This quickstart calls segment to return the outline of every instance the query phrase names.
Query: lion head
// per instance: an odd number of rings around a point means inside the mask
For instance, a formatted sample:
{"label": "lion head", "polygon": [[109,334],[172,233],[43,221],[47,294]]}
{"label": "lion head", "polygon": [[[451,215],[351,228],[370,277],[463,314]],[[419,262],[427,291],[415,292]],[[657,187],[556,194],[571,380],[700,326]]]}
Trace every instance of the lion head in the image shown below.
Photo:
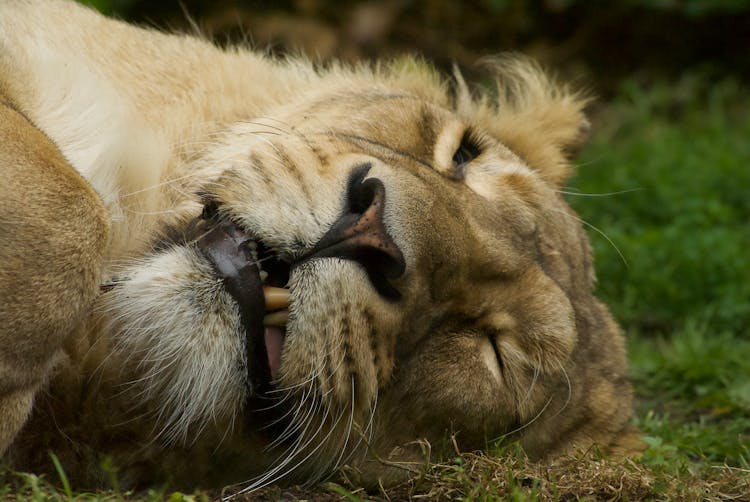
{"label": "lion head", "polygon": [[233,124],[208,140],[185,168],[190,187],[177,223],[171,222],[146,254],[121,266],[115,285],[100,297],[99,309],[115,336],[115,351],[162,437],[177,442],[215,441],[216,451],[231,451],[232,464],[245,473],[259,473],[255,486],[287,474],[304,480],[321,476],[345,463],[366,466],[374,456],[390,456],[395,447],[420,438],[436,442],[452,433],[464,448],[479,448],[500,437],[516,438],[530,456],[538,458],[596,444],[612,445],[628,421],[631,404],[622,337],[606,308],[595,298],[592,254],[580,221],[559,192],[570,175],[568,154],[580,144],[588,126],[582,110],[587,100],[554,83],[529,61],[510,59],[497,62],[497,88],[473,93],[458,75],[450,84],[421,63],[406,60],[381,69],[327,69],[314,75],[307,90],[259,115]]}

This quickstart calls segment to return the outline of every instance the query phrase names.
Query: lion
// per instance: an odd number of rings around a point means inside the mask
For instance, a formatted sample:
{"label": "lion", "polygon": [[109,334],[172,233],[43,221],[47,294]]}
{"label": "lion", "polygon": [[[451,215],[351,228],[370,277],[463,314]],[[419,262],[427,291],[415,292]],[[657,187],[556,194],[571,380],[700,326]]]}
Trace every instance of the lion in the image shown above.
{"label": "lion", "polygon": [[403,58],[374,65],[317,65],[298,57],[273,58],[245,47],[222,49],[199,37],[165,33],[112,20],[69,0],[5,0],[0,5],[0,167],[5,181],[0,188],[0,451],[12,467],[40,472],[51,469],[48,451],[54,452],[69,478],[84,486],[102,485],[108,478],[102,463],[114,466],[121,487],[164,483],[208,487],[234,483],[243,491],[278,482],[316,482],[346,465],[366,484],[391,483],[423,459],[423,446],[453,438],[462,449],[480,449],[499,440],[517,441],[530,458],[544,460],[594,445],[612,453],[632,451],[638,435],[629,425],[632,402],[622,335],[606,307],[596,298],[592,253],[581,222],[560,194],[572,174],[570,157],[587,136],[586,97],[559,84],[528,59],[510,55],[495,60],[496,89],[471,89],[458,72],[446,77],[418,58]]}

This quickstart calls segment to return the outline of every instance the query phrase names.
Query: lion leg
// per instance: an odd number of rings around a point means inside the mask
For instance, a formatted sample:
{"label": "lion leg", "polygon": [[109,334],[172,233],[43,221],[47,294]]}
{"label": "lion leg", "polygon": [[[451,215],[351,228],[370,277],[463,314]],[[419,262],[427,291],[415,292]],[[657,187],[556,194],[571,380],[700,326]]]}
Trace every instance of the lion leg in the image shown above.
{"label": "lion leg", "polygon": [[0,233],[0,455],[5,451],[29,415],[35,393],[45,382],[54,366],[61,359],[63,341],[84,318],[98,290],[100,267],[109,229],[108,216],[98,196],[82,177],[73,169],[50,139],[4,100],[0,92]]}

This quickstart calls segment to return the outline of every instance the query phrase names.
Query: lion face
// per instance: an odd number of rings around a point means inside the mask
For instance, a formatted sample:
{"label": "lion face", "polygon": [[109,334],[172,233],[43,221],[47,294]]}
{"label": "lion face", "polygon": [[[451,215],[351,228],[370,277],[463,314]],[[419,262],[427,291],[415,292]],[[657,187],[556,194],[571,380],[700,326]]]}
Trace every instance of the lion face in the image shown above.
{"label": "lion face", "polygon": [[138,377],[136,386],[158,418],[159,429],[167,439],[192,441],[205,430],[262,436],[262,443],[281,451],[275,472],[299,471],[305,476],[322,474],[351,459],[364,458],[366,446],[388,453],[393,446],[421,437],[436,441],[454,432],[463,446],[473,448],[505,435],[516,437],[535,456],[605,438],[628,420],[629,397],[620,338],[605,308],[594,299],[591,254],[579,221],[558,193],[560,158],[577,134],[581,114],[558,114],[553,98],[490,113],[477,102],[462,105],[445,93],[386,82],[349,84],[307,94],[258,118],[233,125],[192,165],[197,197],[179,224],[164,233],[149,253],[122,268],[118,285],[101,298],[116,340],[116,352]]}

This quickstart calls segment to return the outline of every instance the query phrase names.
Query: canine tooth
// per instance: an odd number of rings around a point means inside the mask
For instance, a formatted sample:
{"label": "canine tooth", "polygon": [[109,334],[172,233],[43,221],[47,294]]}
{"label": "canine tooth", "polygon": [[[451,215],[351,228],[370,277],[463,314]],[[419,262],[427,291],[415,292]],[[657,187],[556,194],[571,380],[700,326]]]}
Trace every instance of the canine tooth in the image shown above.
{"label": "canine tooth", "polygon": [[287,325],[289,313],[286,309],[282,311],[274,312],[265,316],[264,315],[263,324],[266,326],[274,326],[283,327]]}
{"label": "canine tooth", "polygon": [[290,293],[289,289],[267,286],[263,288],[265,298],[265,306],[266,310],[276,310],[289,307],[289,301]]}
{"label": "canine tooth", "polygon": [[268,272],[263,270],[260,270],[259,275],[262,283],[264,281],[268,278]]}

